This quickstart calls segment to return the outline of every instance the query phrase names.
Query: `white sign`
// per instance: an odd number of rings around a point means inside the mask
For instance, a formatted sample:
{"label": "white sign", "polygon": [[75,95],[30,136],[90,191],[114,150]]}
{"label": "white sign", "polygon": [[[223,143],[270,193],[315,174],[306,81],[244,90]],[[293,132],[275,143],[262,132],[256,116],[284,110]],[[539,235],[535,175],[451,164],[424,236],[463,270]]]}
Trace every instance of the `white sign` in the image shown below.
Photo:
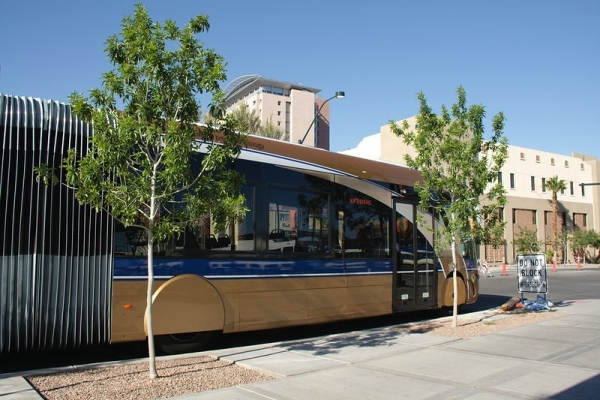
{"label": "white sign", "polygon": [[517,263],[518,289],[519,293],[527,292],[534,293],[548,293],[548,285],[546,271],[546,258],[545,254],[528,254],[526,255],[517,255]]}

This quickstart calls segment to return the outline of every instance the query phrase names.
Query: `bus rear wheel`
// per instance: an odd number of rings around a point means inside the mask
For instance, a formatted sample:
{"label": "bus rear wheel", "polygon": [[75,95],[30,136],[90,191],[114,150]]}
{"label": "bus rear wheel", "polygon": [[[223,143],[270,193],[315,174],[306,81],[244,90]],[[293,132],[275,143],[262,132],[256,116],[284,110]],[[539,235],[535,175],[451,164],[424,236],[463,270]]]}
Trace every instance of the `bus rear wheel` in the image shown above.
{"label": "bus rear wheel", "polygon": [[216,331],[208,331],[206,332],[196,332],[172,334],[161,335],[156,337],[156,347],[166,354],[178,354],[199,351],[203,349],[210,341],[214,335]]}

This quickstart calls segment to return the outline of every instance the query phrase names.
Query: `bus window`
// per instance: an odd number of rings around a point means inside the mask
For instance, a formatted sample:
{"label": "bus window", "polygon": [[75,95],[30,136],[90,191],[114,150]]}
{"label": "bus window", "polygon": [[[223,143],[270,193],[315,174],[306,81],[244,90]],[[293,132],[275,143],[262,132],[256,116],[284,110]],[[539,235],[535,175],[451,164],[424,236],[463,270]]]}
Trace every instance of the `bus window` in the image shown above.
{"label": "bus window", "polygon": [[[160,243],[154,244],[158,255],[169,257],[194,257],[208,253],[222,253],[235,251],[244,252],[251,252],[255,251],[254,228],[255,202],[253,186],[244,186],[240,189],[246,200],[247,212],[239,218],[226,224],[222,229],[218,229],[211,217],[210,213],[204,215],[178,235],[176,235],[166,243]],[[132,246],[132,238],[127,237],[130,248]],[[116,243],[120,243],[119,237],[115,236]],[[121,244],[119,248],[126,248]]]}
{"label": "bus window", "polygon": [[119,256],[146,255],[147,253],[147,234],[145,229],[141,227],[133,226],[124,227],[122,223],[116,221],[115,225],[114,244],[114,253]]}
{"label": "bus window", "polygon": [[338,215],[343,215],[343,230],[344,234],[343,241],[343,256],[347,258],[372,258],[389,257],[389,207],[386,206],[364,194],[351,189],[345,190],[345,197],[343,202],[337,201],[335,203],[344,208],[338,211]]}
{"label": "bus window", "polygon": [[269,226],[268,249],[271,252],[323,253],[329,252],[328,195],[322,195],[303,191],[279,189],[269,189]]}

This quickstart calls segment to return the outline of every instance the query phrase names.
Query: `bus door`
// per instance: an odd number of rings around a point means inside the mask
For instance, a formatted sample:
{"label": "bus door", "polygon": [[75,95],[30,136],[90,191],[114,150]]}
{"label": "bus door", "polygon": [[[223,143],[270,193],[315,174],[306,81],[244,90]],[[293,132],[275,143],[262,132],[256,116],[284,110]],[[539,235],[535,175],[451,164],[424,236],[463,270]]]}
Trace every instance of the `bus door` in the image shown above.
{"label": "bus door", "polygon": [[[393,295],[393,310],[403,310],[436,307],[436,281],[437,275],[432,240],[427,238],[433,235],[423,226],[419,228],[417,222],[417,205],[413,203],[407,203],[396,199],[394,203],[395,215],[394,219],[395,233],[395,245]],[[425,218],[426,223],[432,223],[432,218]]]}

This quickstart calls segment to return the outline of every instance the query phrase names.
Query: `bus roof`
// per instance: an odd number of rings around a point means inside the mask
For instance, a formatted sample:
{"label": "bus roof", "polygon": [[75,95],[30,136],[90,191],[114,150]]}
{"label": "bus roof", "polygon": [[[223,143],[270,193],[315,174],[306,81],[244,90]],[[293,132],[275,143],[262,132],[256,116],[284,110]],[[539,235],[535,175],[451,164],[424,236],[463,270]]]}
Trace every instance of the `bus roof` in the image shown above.
{"label": "bus roof", "polygon": [[416,181],[422,181],[422,176],[420,171],[396,164],[338,153],[322,149],[249,134],[247,138],[246,148],[262,152],[288,157],[341,171],[359,178],[413,187]]}

